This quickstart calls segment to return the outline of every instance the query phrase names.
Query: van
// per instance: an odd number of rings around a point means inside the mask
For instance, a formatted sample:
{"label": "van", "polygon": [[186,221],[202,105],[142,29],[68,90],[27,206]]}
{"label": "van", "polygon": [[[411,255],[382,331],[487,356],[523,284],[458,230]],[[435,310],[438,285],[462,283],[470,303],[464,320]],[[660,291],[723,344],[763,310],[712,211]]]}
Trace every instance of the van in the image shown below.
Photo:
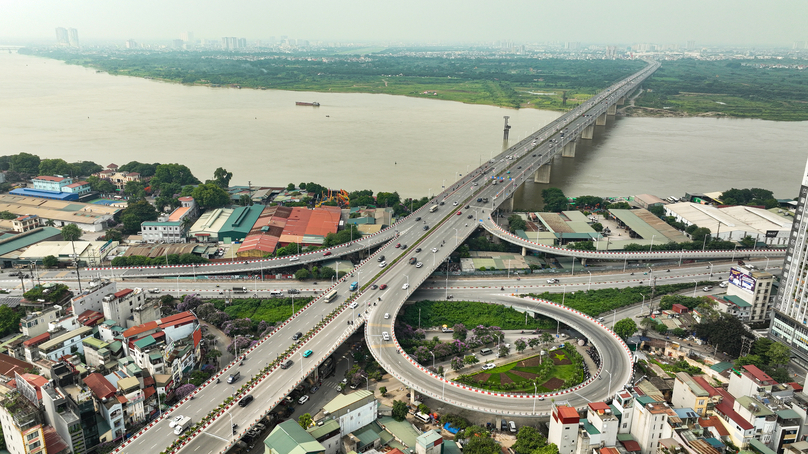
{"label": "van", "polygon": [[235,383],[240,377],[240,371],[239,373],[238,371],[233,374],[229,375],[227,379],[227,383],[230,384]]}
{"label": "van", "polygon": [[509,421],[508,424],[509,431],[512,433],[516,433],[517,431],[516,425],[514,421]]}
{"label": "van", "polygon": [[419,412],[415,414],[415,418],[419,420],[424,423],[429,423],[430,421],[430,419],[428,415],[424,414]]}
{"label": "van", "polygon": [[283,363],[281,365],[281,369],[288,369],[293,363],[293,362],[290,358]]}
{"label": "van", "polygon": [[482,356],[493,354],[493,350],[489,348],[485,348],[480,350],[480,355],[484,355]]}
{"label": "van", "polygon": [[383,332],[382,335],[384,341],[389,341],[390,339],[389,333],[387,332]]}
{"label": "van", "polygon": [[283,294],[283,292],[284,291],[275,289],[270,291],[270,296],[282,296]]}
{"label": "van", "polygon": [[244,397],[237,404],[241,407],[245,407],[254,400],[254,396],[248,395]]}

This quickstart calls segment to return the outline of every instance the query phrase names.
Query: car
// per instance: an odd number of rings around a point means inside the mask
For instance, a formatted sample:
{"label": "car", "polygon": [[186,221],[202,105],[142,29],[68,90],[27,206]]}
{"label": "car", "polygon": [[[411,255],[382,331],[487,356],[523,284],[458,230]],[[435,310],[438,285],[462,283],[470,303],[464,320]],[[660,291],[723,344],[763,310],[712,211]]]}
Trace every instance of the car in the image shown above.
{"label": "car", "polygon": [[299,257],[295,256],[296,257],[292,257],[288,260],[293,261],[298,261],[299,259]]}
{"label": "car", "polygon": [[254,399],[254,397],[250,395],[246,395],[248,396],[244,396],[240,401],[239,399],[238,405],[241,407],[245,407],[251,403]]}
{"label": "car", "polygon": [[706,286],[701,289],[705,292],[711,291],[714,288],[711,286]]}
{"label": "car", "polygon": [[420,268],[424,265],[423,264],[422,262],[418,262],[416,265],[416,268]]}
{"label": "car", "polygon": [[522,169],[522,166],[518,166],[517,169]]}
{"label": "car", "polygon": [[385,260],[385,256],[383,255],[382,255],[377,258],[377,262],[381,262]]}
{"label": "car", "polygon": [[454,203],[453,201],[453,206],[457,206],[458,204],[458,203],[456,200]]}
{"label": "car", "polygon": [[536,157],[536,154],[533,154],[532,157]]}
{"label": "car", "polygon": [[461,211],[460,211],[459,211],[456,213],[458,216],[463,214],[462,213]]}
{"label": "car", "polygon": [[437,248],[433,248],[430,250],[434,253],[436,253],[438,249]]}
{"label": "car", "polygon": [[477,202],[482,202],[482,198],[480,196],[478,199],[477,197]]}
{"label": "car", "polygon": [[419,247],[417,248],[416,248],[415,252],[417,253],[421,252],[422,249]]}
{"label": "car", "polygon": [[358,388],[359,385],[356,383],[352,383],[351,382],[350,389],[354,390]]}
{"label": "car", "polygon": [[487,363],[482,366],[482,370],[490,370],[496,367],[495,364],[491,363]]}
{"label": "car", "polygon": [[302,337],[303,333],[301,332],[296,332],[292,337],[292,339],[296,341]]}
{"label": "car", "polygon": [[445,204],[442,200],[439,204],[441,206],[443,206]]}
{"label": "car", "polygon": [[469,214],[467,217],[467,219],[473,219],[473,215]]}
{"label": "car", "polygon": [[471,206],[467,204],[465,207],[465,209],[469,209],[470,207]]}
{"label": "car", "polygon": [[309,392],[312,394],[317,393],[315,392],[319,390],[319,387],[317,386],[313,386],[310,390]]}
{"label": "car", "polygon": [[384,315],[384,319],[388,319],[390,318],[390,314],[389,313],[385,313]]}
{"label": "car", "polygon": [[380,285],[379,289],[381,290],[385,290],[387,287],[387,285],[385,284],[381,284],[383,285]]}
{"label": "car", "polygon": [[410,284],[407,283],[403,284],[402,289],[406,290],[407,288],[408,290],[409,285]]}
{"label": "car", "polygon": [[406,249],[408,246],[405,244],[404,243],[401,247],[402,250]]}
{"label": "car", "polygon": [[348,383],[348,379],[347,378],[343,378],[340,383],[343,385],[346,385]]}
{"label": "car", "polygon": [[547,279],[547,283],[550,284],[559,283],[559,279],[551,278],[552,279]]}
{"label": "car", "polygon": [[417,217],[416,216],[415,221],[420,221],[421,219],[421,217]]}
{"label": "car", "polygon": [[313,354],[313,352],[310,348],[303,353],[303,357],[306,358],[307,358]]}
{"label": "car", "polygon": [[385,267],[387,265],[386,261],[382,261],[379,265],[379,267]]}
{"label": "car", "polygon": [[428,225],[424,225],[423,228],[424,232],[425,231],[429,230],[429,226]]}
{"label": "car", "polygon": [[411,265],[416,263],[417,262],[417,258],[415,257],[411,257],[408,262],[410,265],[411,263]]}
{"label": "car", "polygon": [[328,251],[324,252],[323,256],[329,256],[331,255],[331,251]]}
{"label": "car", "polygon": [[304,395],[298,399],[298,404],[301,405],[305,403],[309,400],[309,396],[308,395]]}
{"label": "car", "polygon": [[398,242],[395,246],[395,248],[400,248],[401,246],[400,242],[399,244]]}
{"label": "car", "polygon": [[296,289],[289,289],[288,288],[287,293],[292,294],[299,294],[300,292],[300,290]]}
{"label": "car", "polygon": [[390,339],[389,333],[387,332],[382,332],[382,337],[384,341],[389,341]]}
{"label": "car", "polygon": [[355,301],[351,303],[348,307],[351,309],[355,309],[358,305],[359,304]]}
{"label": "car", "polygon": [[173,428],[177,423],[178,422],[184,418],[184,416],[180,415],[178,415],[170,420],[169,425],[170,428]]}
{"label": "car", "polygon": [[372,290],[375,290],[379,287],[375,284],[374,284],[370,286],[371,291]]}

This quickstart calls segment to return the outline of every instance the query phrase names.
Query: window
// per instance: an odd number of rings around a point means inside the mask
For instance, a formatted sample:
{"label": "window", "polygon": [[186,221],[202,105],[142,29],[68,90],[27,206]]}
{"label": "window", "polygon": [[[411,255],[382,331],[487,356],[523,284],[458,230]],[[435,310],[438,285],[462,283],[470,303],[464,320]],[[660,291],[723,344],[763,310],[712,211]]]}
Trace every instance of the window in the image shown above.
{"label": "window", "polygon": [[28,434],[26,438],[27,441],[30,441],[37,438],[38,434],[37,432],[33,432],[29,434]]}

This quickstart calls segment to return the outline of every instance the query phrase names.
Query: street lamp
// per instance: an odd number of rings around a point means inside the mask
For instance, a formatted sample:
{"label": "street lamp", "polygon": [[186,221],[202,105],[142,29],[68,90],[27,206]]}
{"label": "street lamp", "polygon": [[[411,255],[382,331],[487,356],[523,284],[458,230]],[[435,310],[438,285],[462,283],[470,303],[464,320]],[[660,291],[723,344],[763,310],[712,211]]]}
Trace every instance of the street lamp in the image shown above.
{"label": "street lamp", "polygon": [[608,373],[610,378],[609,381],[609,385],[608,392],[610,393],[611,391],[612,375],[609,371],[604,369],[604,372]]}
{"label": "street lamp", "polygon": [[431,351],[428,352],[432,355],[433,359],[432,368],[435,369],[435,356],[433,352]]}
{"label": "street lamp", "polygon": [[617,309],[613,309],[613,323],[612,328],[613,330],[616,323],[616,313]]}
{"label": "street lamp", "polygon": [[589,274],[588,291],[591,289],[591,284],[592,274],[588,269],[587,271]]}
{"label": "street lamp", "polygon": [[644,303],[645,297],[644,295],[640,293],[640,295],[641,295],[643,299],[642,298],[641,309],[641,314],[642,312],[644,307]]}
{"label": "street lamp", "polygon": [[531,413],[535,414],[535,409],[537,397],[537,385],[534,381],[534,395],[533,412]]}
{"label": "street lamp", "polygon": [[652,235],[651,243],[649,248],[649,252],[651,252],[652,251],[653,243],[655,235]]}
{"label": "street lamp", "polygon": [[708,262],[710,266],[710,273],[709,277],[712,278],[713,272],[713,266],[712,262]]}
{"label": "street lamp", "polygon": [[694,299],[696,296],[696,292],[698,284],[698,283],[699,282],[694,279],[693,281],[695,282],[693,295]]}
{"label": "street lamp", "polygon": [[458,245],[459,237],[459,229],[457,228],[455,228],[456,232],[456,246]]}

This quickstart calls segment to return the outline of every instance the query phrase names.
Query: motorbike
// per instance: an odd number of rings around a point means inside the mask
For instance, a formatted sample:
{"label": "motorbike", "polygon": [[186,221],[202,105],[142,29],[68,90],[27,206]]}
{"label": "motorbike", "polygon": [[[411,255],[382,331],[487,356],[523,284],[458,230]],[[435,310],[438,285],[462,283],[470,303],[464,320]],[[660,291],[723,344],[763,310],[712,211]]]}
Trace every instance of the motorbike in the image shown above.
{"label": "motorbike", "polygon": [[194,398],[194,397],[192,394],[190,397],[190,400],[193,400]]}
{"label": "motorbike", "polygon": [[670,272],[670,269],[667,269],[666,272]]}
{"label": "motorbike", "polygon": [[629,275],[633,275],[632,276],[636,273],[633,272]]}
{"label": "motorbike", "polygon": [[219,384],[220,383],[220,379],[218,378],[217,377],[216,383]]}
{"label": "motorbike", "polygon": [[501,287],[501,291],[504,291],[504,287]]}
{"label": "motorbike", "polygon": [[244,364],[243,359],[240,363],[241,366],[245,365]]}

